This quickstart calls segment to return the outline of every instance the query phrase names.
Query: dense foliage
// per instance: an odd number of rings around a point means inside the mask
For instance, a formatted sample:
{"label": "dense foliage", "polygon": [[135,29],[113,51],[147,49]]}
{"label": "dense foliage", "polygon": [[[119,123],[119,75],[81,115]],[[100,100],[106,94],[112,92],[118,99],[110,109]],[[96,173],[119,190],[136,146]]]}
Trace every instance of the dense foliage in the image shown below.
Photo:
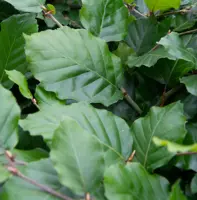
{"label": "dense foliage", "polygon": [[0,165],[0,200],[41,200],[45,199],[52,200],[108,200],[197,200],[197,22],[197,0],[135,0],[64,0],[0,0]]}

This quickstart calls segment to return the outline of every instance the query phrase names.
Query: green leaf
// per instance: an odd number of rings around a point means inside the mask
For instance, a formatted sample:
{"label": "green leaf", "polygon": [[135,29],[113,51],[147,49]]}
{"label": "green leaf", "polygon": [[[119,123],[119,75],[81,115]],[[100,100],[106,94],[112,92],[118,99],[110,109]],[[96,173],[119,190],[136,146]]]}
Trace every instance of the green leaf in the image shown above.
{"label": "green leaf", "polygon": [[194,118],[197,113],[197,97],[192,95],[188,95],[183,101],[184,107],[184,113],[188,120]]}
{"label": "green leaf", "polygon": [[162,11],[169,10],[171,8],[173,8],[178,9],[180,6],[181,0],[172,0],[174,1],[168,0],[145,0],[146,5],[148,6],[149,10],[155,12],[153,11],[158,11],[158,10]]}
{"label": "green leaf", "polygon": [[15,98],[14,97],[11,92],[5,89],[0,85],[0,98],[1,102],[0,107],[1,112],[0,113],[0,147],[8,148],[10,149],[14,147],[17,143],[18,139],[18,121],[20,117],[20,109],[16,102]]}
{"label": "green leaf", "polygon": [[33,97],[33,96],[30,91],[28,87],[28,84],[25,76],[20,72],[15,70],[9,71],[5,70],[7,75],[8,75],[8,78],[13,82],[19,86],[19,89],[22,95],[27,98],[30,99],[34,98]]}
{"label": "green leaf", "polygon": [[176,17],[175,16],[172,20],[172,22],[171,26],[174,27],[173,31],[178,32],[179,32],[192,28],[195,24],[195,20],[189,20],[185,15],[177,14]]}
{"label": "green leaf", "polygon": [[43,85],[46,90],[57,93],[58,98],[63,99],[72,99],[80,101],[85,101],[97,103],[101,103],[108,106],[123,98],[123,96],[119,88],[123,80],[123,71],[119,58],[109,52],[108,48],[105,42],[102,40],[93,36],[85,30],[74,30],[67,27],[56,30],[50,30],[38,33],[31,36],[26,36],[26,53],[28,57],[31,71],[35,76]]}
{"label": "green leaf", "polygon": [[45,3],[45,0],[21,0],[23,1],[19,0],[3,0],[11,4],[18,10],[25,12],[29,12],[38,13],[42,11],[41,6],[42,5],[46,4]]}
{"label": "green leaf", "polygon": [[186,88],[188,92],[195,96],[197,96],[197,75],[192,75],[190,76],[184,77],[180,80],[181,82],[181,83],[185,84]]}
{"label": "green leaf", "polygon": [[141,19],[131,22],[129,25],[129,31],[127,36],[125,40],[126,40],[127,44],[138,54],[136,55],[141,55],[149,51],[155,46],[157,41],[162,37],[167,34],[170,24],[170,20],[166,20],[159,24],[154,18],[143,18],[145,19]]}
{"label": "green leaf", "polygon": [[57,98],[55,94],[56,93],[50,92],[48,92],[40,85],[36,87],[36,90],[35,97],[37,101],[40,108],[47,106],[60,105],[65,105],[65,101],[62,101]]}
{"label": "green leaf", "polygon": [[106,170],[104,178],[105,192],[105,194],[108,199],[119,200],[136,200],[140,198],[140,200],[166,200],[168,197],[168,181],[164,178],[157,175],[152,175],[148,174],[141,164],[137,163],[129,163],[131,164],[123,165],[121,164],[113,165],[109,168]]}
{"label": "green leaf", "polygon": [[197,193],[197,173],[192,180],[191,185],[191,189],[192,193]]}
{"label": "green leaf", "polygon": [[[97,109],[86,103],[76,103],[69,106],[53,106],[44,108],[39,112],[29,115],[26,119],[20,121],[20,125],[24,130],[28,130],[32,135],[42,135],[46,141],[51,141],[55,130],[56,130],[62,120],[67,116],[72,118],[78,121],[81,126],[89,133],[94,135],[106,148],[105,150],[107,154],[111,154],[113,152],[116,157],[124,161],[128,159],[132,151],[132,142],[133,142],[129,127],[128,126],[125,121],[109,112],[104,110]],[[115,160],[110,157],[108,159],[109,163],[111,163],[110,159]]]}
{"label": "green leaf", "polygon": [[[39,161],[33,162],[27,165],[20,168],[21,173],[32,180],[36,181],[36,182],[52,189],[62,194],[64,194],[71,197],[74,197],[72,193],[66,188],[61,185],[58,179],[58,178],[57,174],[52,165],[50,160],[46,159],[44,159]],[[3,200],[14,200],[18,199],[23,200],[45,200],[43,199],[52,200],[59,200],[59,198],[51,195],[52,194],[42,191],[40,188],[33,185],[24,180],[17,177],[13,176],[4,184],[2,193],[0,193],[0,199]]]}
{"label": "green leaf", "polygon": [[155,169],[165,164],[175,155],[169,152],[164,148],[162,147],[157,147],[152,141],[153,137],[159,137],[163,139],[169,140],[173,142],[182,142],[184,138],[186,133],[185,126],[185,118],[183,114],[183,106],[179,101],[162,108],[158,107],[152,107],[150,111],[146,117],[138,119],[132,124],[131,129],[133,137],[134,142],[133,147],[136,151],[136,158],[139,162],[143,164],[143,166],[151,170]]}
{"label": "green leaf", "polygon": [[188,152],[197,152],[197,143],[192,145],[182,145],[172,142],[171,142],[167,140],[162,140],[156,137],[153,137],[153,142],[158,146],[163,147],[167,147],[168,151],[173,153],[177,153],[179,152],[183,153]]}
{"label": "green leaf", "polygon": [[141,56],[136,57],[138,56],[130,55],[128,58],[128,59],[127,63],[129,67],[139,67],[143,66],[150,67],[154,65],[158,62],[159,59],[163,58],[167,58],[171,60],[175,60],[175,58],[168,53],[163,47],[159,47],[158,49],[152,50],[145,54]]}
{"label": "green leaf", "polygon": [[128,11],[124,4],[122,0],[102,0],[98,1],[86,0],[82,0],[83,5],[80,14],[81,21],[84,27],[88,30],[95,35],[100,37],[108,42],[111,41],[118,41],[122,40],[126,36],[128,27]]}
{"label": "green leaf", "polygon": [[165,84],[171,87],[173,87],[180,82],[180,78],[184,76],[186,74],[193,69],[194,69],[194,65],[191,63],[187,61],[182,60],[178,60],[174,61],[165,59],[162,59],[158,61],[156,65],[150,68],[145,67],[141,67],[140,70],[140,71],[149,77],[163,84]]}
{"label": "green leaf", "polygon": [[162,38],[161,39],[158,43],[158,44],[163,45],[166,50],[167,50],[169,54],[177,59],[181,59],[192,63],[194,66],[195,67],[197,66],[196,55],[195,57],[194,51],[193,51],[190,49],[185,47],[181,39],[180,38],[178,33],[173,32]]}
{"label": "green leaf", "polygon": [[184,195],[180,188],[179,182],[181,181],[178,181],[173,185],[169,200],[187,200],[186,196]]}
{"label": "green leaf", "polygon": [[27,64],[26,60],[24,47],[25,43],[24,39],[22,35],[24,33],[29,34],[37,32],[38,28],[36,23],[35,16],[31,14],[24,14],[20,15],[14,15],[11,17],[5,20],[1,23],[0,42],[0,56],[1,54],[0,61],[0,83],[9,88],[14,84],[10,82],[7,75],[6,76],[5,70],[13,70],[13,69],[17,70],[21,72],[26,72],[27,68]]}
{"label": "green leaf", "polygon": [[0,183],[2,183],[8,179],[10,175],[10,174],[6,168],[4,168],[6,167],[0,164]]}
{"label": "green leaf", "polygon": [[87,133],[87,131],[80,126],[76,121],[72,119],[67,117],[60,124],[60,125],[55,132],[54,137],[52,143],[51,153],[50,153],[52,161],[54,162],[54,166],[58,173],[61,183],[69,188],[76,193],[80,195],[84,195],[88,192],[92,192],[96,190],[102,180],[104,169],[104,159],[103,148],[100,142],[92,135]]}

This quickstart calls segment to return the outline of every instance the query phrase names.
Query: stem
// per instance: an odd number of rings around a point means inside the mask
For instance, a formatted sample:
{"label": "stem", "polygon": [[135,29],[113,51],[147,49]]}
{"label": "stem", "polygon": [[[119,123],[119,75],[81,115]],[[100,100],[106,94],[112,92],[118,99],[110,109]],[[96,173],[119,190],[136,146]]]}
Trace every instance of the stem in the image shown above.
{"label": "stem", "polygon": [[197,32],[197,29],[192,29],[194,30],[191,30],[179,33],[180,36],[188,34],[195,33]]}
{"label": "stem", "polygon": [[54,196],[64,200],[72,200],[71,198],[64,195],[60,193],[59,193],[52,189],[33,180],[29,178],[24,175],[19,171],[15,168],[11,167],[8,167],[8,170],[14,175],[21,178],[22,179],[27,182],[37,187],[43,191],[48,193]]}
{"label": "stem", "polygon": [[56,24],[61,28],[63,27],[61,23],[49,12],[47,12],[47,10],[45,6],[43,5],[41,5],[41,8],[45,16],[49,18]]}
{"label": "stem", "polygon": [[64,26],[51,14],[47,14],[45,15],[49,18],[61,28]]}
{"label": "stem", "polygon": [[148,18],[146,16],[137,10],[133,7],[132,10],[133,11],[144,18]]}
{"label": "stem", "polygon": [[131,162],[132,162],[133,159],[136,153],[136,151],[135,149],[127,160],[126,163]]}
{"label": "stem", "polygon": [[176,14],[185,14],[190,12],[191,10],[191,8],[187,8],[189,9],[184,9],[176,11],[177,10],[173,11],[167,12],[157,16],[158,17],[163,17]]}
{"label": "stem", "polygon": [[162,105],[160,104],[164,105],[167,100],[177,92],[184,87],[183,86],[182,84],[180,85],[179,85],[173,88],[167,92],[165,94],[165,90],[164,93],[157,104],[157,106]]}
{"label": "stem", "polygon": [[182,153],[178,153],[175,155],[179,156],[190,155],[196,155],[197,153],[197,152],[186,152]]}
{"label": "stem", "polygon": [[131,106],[140,114],[142,114],[142,111],[135,101],[132,99],[124,88],[121,88],[122,94],[123,92],[124,97]]}

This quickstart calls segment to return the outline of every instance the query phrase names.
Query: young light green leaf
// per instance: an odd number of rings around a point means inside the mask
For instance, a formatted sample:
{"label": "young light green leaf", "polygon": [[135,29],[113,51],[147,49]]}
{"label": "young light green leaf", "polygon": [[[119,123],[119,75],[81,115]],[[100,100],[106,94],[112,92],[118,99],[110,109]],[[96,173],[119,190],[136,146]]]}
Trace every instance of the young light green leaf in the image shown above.
{"label": "young light green leaf", "polygon": [[184,77],[180,80],[181,82],[181,83],[185,84],[186,88],[188,92],[195,96],[197,96],[197,75],[192,75],[190,76]]}
{"label": "young light green leaf", "polygon": [[173,185],[172,190],[170,194],[169,200],[187,200],[186,196],[184,195],[180,188],[180,181],[178,181]]}
{"label": "young light green leaf", "polygon": [[151,170],[155,169],[165,164],[172,158],[174,154],[169,152],[164,148],[156,146],[152,141],[153,137],[160,137],[163,139],[169,140],[173,142],[180,142],[184,139],[186,132],[185,128],[185,124],[186,120],[183,114],[183,106],[179,101],[162,108],[156,107],[152,107],[150,111],[146,117],[137,119],[132,125],[131,128],[132,134],[134,138],[134,142],[133,147],[136,151],[136,159],[141,163],[147,168]]}
{"label": "young light green leaf", "polygon": [[182,145],[172,142],[171,142],[167,140],[162,140],[157,137],[153,137],[153,142],[158,146],[163,147],[167,147],[167,148],[169,152],[175,153],[182,152],[180,153],[189,152],[197,152],[197,143],[192,145]]}
{"label": "young light green leaf", "polygon": [[7,74],[6,76],[5,70],[13,70],[13,69],[17,70],[21,72],[26,72],[27,68],[27,64],[25,55],[25,51],[24,49],[25,43],[24,39],[22,35],[24,33],[29,34],[37,32],[38,28],[36,20],[34,15],[30,14],[23,14],[21,15],[14,15],[9,18],[5,20],[1,23],[0,42],[0,81],[4,86],[9,88],[12,87],[13,83],[9,80]]}
{"label": "young light green leaf", "polygon": [[111,41],[118,41],[122,40],[126,36],[128,27],[128,11],[124,4],[122,0],[101,0],[97,1],[91,0],[82,0],[83,5],[80,14],[81,21],[84,27],[88,30],[95,35],[100,37],[108,42]]}
{"label": "young light green leaf", "polygon": [[145,2],[148,7],[150,11],[154,12],[159,10],[162,11],[169,10],[167,9],[173,8],[178,9],[180,6],[181,0],[172,0],[174,1],[168,0],[145,0]]}
{"label": "young light green leaf", "polygon": [[3,0],[11,4],[18,10],[25,12],[29,12],[38,13],[42,11],[41,6],[42,5],[44,5],[46,0],[21,0],[23,1],[19,0]]}
{"label": "young light green leaf", "polygon": [[64,26],[63,28],[55,30],[49,30],[30,36],[26,36],[26,52],[30,65],[30,69],[35,76],[42,84],[47,91],[55,92],[60,99],[73,99],[79,101],[84,101],[97,103],[101,103],[108,106],[123,98],[123,95],[119,88],[122,84],[123,78],[123,70],[119,58],[112,54],[109,50],[106,43],[102,40],[93,36],[85,30],[74,30]]}
{"label": "young light green leaf", "polygon": [[[42,108],[39,112],[30,115],[25,119],[20,121],[20,125],[24,130],[28,130],[32,136],[38,135],[42,135],[46,141],[51,142],[54,132],[57,128],[62,120],[67,116],[68,116],[78,121],[83,128],[90,134],[93,134],[105,147],[106,155],[111,154],[108,158],[109,165],[116,159],[126,161],[131,154],[132,150],[132,146],[133,140],[130,132],[130,128],[124,120],[105,110],[97,109],[86,103],[80,102],[82,103],[75,103],[69,106],[55,105]],[[113,158],[111,158],[113,152]]]}
{"label": "young light green leaf", "polygon": [[33,97],[33,95],[32,95],[30,90],[29,90],[27,81],[25,76],[20,72],[15,70],[9,71],[5,70],[7,75],[8,75],[8,78],[13,82],[19,86],[19,89],[22,95],[27,98],[30,99],[34,98]]}
{"label": "young light green leaf", "polygon": [[54,166],[58,173],[61,183],[76,193],[80,195],[84,195],[88,192],[92,192],[96,190],[99,186],[102,180],[104,169],[104,157],[103,148],[100,142],[92,135],[87,133],[88,132],[84,129],[74,120],[72,118],[66,117],[60,124],[60,125],[55,132],[52,143],[51,153],[50,153],[52,161],[54,162]]}
{"label": "young light green leaf", "polygon": [[[71,199],[75,197],[70,190],[61,185],[58,179],[57,173],[56,172],[52,165],[51,161],[48,159],[42,159],[42,160],[30,163],[25,166],[20,167],[20,170],[23,175],[36,182],[46,187],[51,188],[57,192],[58,192],[63,195],[69,196],[72,198]],[[60,200],[60,198],[54,196],[49,193],[45,192],[38,187],[37,187],[26,181],[15,176],[12,176],[4,185],[0,194],[0,199],[3,200],[28,200],[45,200],[43,199],[52,200]]]}
{"label": "young light green leaf", "polygon": [[2,85],[0,85],[0,102],[1,100],[0,107],[0,111],[1,109],[0,116],[0,147],[11,149],[17,144],[18,140],[18,123],[20,116],[20,109],[16,102],[15,98],[14,97],[11,92],[2,87]]}
{"label": "young light green leaf", "polygon": [[105,194],[108,199],[119,200],[138,200],[136,199],[145,200],[164,200],[168,199],[168,181],[164,178],[157,175],[152,175],[148,174],[148,173],[141,164],[137,163],[132,163],[125,165],[119,164],[113,165],[106,170],[104,176]]}

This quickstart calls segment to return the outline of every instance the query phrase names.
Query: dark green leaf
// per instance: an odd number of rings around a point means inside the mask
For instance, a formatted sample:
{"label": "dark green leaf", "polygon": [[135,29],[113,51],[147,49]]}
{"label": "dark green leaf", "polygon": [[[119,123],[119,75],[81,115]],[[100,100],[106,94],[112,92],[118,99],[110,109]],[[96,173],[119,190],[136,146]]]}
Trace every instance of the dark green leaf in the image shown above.
{"label": "dark green leaf", "polygon": [[182,191],[181,191],[179,183],[181,181],[178,181],[173,185],[169,200],[187,200],[186,195],[185,197]]}
{"label": "dark green leaf", "polygon": [[197,193],[197,173],[192,180],[191,185],[191,189],[192,193]]}
{"label": "dark green leaf", "polygon": [[51,153],[51,158],[54,163],[55,168],[58,172],[61,183],[69,188],[76,193],[80,195],[84,195],[88,192],[92,192],[96,190],[102,180],[104,169],[104,157],[103,148],[100,142],[94,136],[90,134],[84,129],[74,120],[70,118],[66,117],[60,124],[60,125],[55,132],[54,137],[52,142]]}
{"label": "dark green leaf", "polygon": [[65,27],[60,29],[52,31],[50,30],[29,36],[26,36],[26,53],[28,57],[31,71],[32,71],[36,78],[42,82],[45,90],[57,93],[59,99],[72,99],[97,103],[101,103],[108,106],[123,98],[123,96],[119,88],[123,80],[123,70],[121,66],[120,59],[110,53],[106,44],[104,41],[91,35],[91,34],[84,30],[75,30]]}
{"label": "dark green leaf", "polygon": [[164,147],[157,147],[152,141],[153,137],[157,137],[179,143],[183,141],[186,133],[185,126],[185,118],[183,114],[183,105],[179,102],[168,105],[163,108],[156,107],[152,107],[150,111],[146,117],[136,120],[131,127],[132,134],[134,138],[134,147],[133,147],[136,151],[136,159],[140,162],[147,168],[151,170],[155,169],[167,163],[173,156],[173,154],[168,152]]}
{"label": "dark green leaf", "polygon": [[95,35],[100,37],[107,41],[107,42],[112,41],[119,41],[123,39],[127,35],[128,23],[128,11],[124,4],[122,0],[101,0],[97,1],[87,0],[82,0],[83,6],[80,12],[80,15],[81,21],[84,27]]}
{"label": "dark green leaf", "polygon": [[106,195],[108,199],[119,200],[138,200],[140,197],[140,200],[166,200],[168,197],[168,181],[164,178],[160,177],[157,175],[151,175],[145,170],[141,164],[137,163],[130,163],[132,164],[123,165],[119,164],[115,165],[113,165],[108,169],[106,170],[104,178],[105,190],[106,190],[105,195]]}
{"label": "dark green leaf", "polygon": [[38,27],[35,18],[35,16],[31,14],[24,14],[20,15],[14,15],[11,17],[5,20],[1,23],[0,42],[0,83],[9,88],[14,84],[9,81],[8,77],[5,72],[5,70],[13,70],[13,69],[17,70],[21,72],[26,72],[27,68],[27,64],[25,54],[24,48],[25,42],[22,34],[24,33],[29,34],[37,32]]}
{"label": "dark green leaf", "polygon": [[0,147],[9,148],[11,149],[12,148],[17,144],[18,140],[18,121],[20,117],[20,109],[16,102],[16,101],[11,92],[5,89],[0,85],[0,98],[1,102],[0,107],[1,105],[0,120]]}

